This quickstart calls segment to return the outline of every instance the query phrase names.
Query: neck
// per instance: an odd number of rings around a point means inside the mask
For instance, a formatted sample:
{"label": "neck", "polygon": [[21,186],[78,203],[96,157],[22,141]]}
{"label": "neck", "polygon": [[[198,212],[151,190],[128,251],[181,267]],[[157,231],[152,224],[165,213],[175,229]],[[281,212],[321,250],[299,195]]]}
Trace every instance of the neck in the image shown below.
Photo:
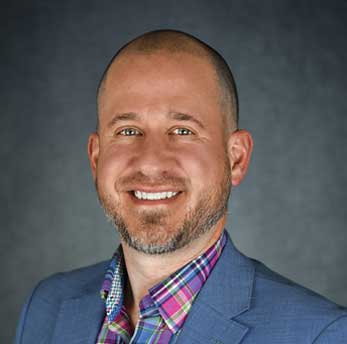
{"label": "neck", "polygon": [[223,230],[226,222],[224,216],[216,225],[215,227],[188,245],[182,248],[170,253],[155,255],[146,254],[135,250],[122,242],[124,256],[128,277],[124,302],[126,308],[132,324],[134,328],[138,318],[138,307],[141,300],[148,292],[149,289],[192,260],[200,255],[204,252],[217,241]]}

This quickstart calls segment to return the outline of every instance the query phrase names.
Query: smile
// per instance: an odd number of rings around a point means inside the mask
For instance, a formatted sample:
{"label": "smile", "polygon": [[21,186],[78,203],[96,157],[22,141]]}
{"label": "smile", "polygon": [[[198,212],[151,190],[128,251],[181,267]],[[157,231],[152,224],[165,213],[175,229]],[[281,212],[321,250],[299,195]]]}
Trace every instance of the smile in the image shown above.
{"label": "smile", "polygon": [[164,192],[148,193],[150,192],[136,191],[138,190],[134,191],[134,194],[137,199],[144,200],[157,200],[168,199],[173,197],[179,193],[177,192],[171,192],[173,191]]}

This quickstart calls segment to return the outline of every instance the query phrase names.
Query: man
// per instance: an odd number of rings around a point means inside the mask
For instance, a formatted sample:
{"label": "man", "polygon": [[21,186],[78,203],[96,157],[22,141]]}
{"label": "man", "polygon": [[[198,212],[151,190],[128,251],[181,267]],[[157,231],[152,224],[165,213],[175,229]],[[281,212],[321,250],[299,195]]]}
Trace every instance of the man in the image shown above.
{"label": "man", "polygon": [[225,229],[227,204],[231,187],[239,184],[245,176],[249,163],[253,145],[251,136],[247,131],[238,129],[238,108],[236,90],[231,72],[222,57],[204,43],[185,33],[173,31],[157,31],[142,35],[122,48],[107,67],[98,90],[98,130],[89,136],[88,151],[91,168],[100,202],[120,233],[121,245],[111,261],[71,272],[56,275],[40,283],[32,294],[23,310],[15,343],[292,343],[347,343],[347,311],[342,308],[272,272],[259,262],[249,259],[235,249]]}

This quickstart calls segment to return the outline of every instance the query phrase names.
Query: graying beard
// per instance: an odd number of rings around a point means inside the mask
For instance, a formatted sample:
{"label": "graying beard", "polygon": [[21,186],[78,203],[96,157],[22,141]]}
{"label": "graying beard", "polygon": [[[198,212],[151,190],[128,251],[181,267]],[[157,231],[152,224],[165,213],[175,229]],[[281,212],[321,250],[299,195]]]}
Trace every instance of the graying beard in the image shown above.
{"label": "graying beard", "polygon": [[[131,236],[124,221],[118,216],[113,216],[104,208],[105,213],[107,217],[116,227],[123,241],[130,247],[138,251],[146,254],[155,255],[170,253],[187,245],[209,231],[220,219],[225,214],[227,210],[229,194],[230,194],[230,188],[227,193],[223,192],[223,201],[221,206],[213,214],[209,214],[206,218],[206,214],[203,210],[209,207],[205,199],[197,208],[196,214],[194,215],[192,210],[190,210],[182,226],[177,235],[168,242],[163,245],[153,244],[144,244],[139,240]],[[193,232],[190,228],[194,228]],[[202,218],[204,221],[200,222]]]}

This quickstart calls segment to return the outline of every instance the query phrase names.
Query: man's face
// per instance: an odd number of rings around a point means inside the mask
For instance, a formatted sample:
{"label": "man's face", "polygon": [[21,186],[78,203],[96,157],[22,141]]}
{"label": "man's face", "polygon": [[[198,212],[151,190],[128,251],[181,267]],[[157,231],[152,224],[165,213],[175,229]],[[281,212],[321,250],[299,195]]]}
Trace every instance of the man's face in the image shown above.
{"label": "man's face", "polygon": [[96,165],[94,173],[99,199],[109,217],[114,221],[123,241],[133,248],[146,253],[155,254],[173,251],[186,245],[210,229],[225,216],[226,207],[230,189],[230,168],[226,148],[220,102],[220,93],[213,69],[206,60],[184,53],[173,55],[166,53],[155,53],[150,55],[130,54],[119,57],[109,71],[99,102],[99,137],[95,136],[91,149],[94,154]]}

